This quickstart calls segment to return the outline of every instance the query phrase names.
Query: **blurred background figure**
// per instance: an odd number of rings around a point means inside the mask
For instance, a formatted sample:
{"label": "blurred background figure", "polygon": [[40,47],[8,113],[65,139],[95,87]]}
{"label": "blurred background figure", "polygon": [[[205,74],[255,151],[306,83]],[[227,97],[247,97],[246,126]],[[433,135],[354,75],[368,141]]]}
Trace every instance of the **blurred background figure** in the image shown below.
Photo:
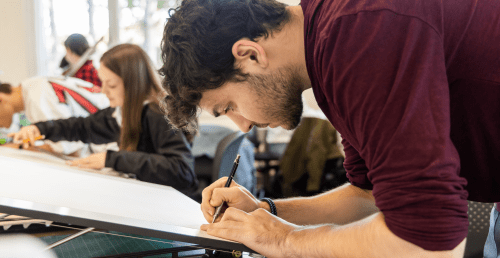
{"label": "blurred background figure", "polygon": [[[21,113],[16,113],[6,109],[2,104],[0,98],[0,144],[5,144],[7,141],[7,135],[12,132],[18,131],[22,125],[20,119]],[[0,82],[0,94],[11,94],[12,90],[11,85],[7,83]]]}
{"label": "blurred background figure", "polygon": [[[75,33],[71,35],[65,40],[64,45],[66,49],[66,53],[65,57],[61,60],[60,67],[64,69],[63,75],[70,71],[73,66],[77,65],[80,60],[82,56],[89,48],[89,43],[83,35]],[[89,59],[81,66],[75,74],[74,77],[87,81],[97,86],[101,87],[102,84],[97,74],[97,71],[94,66],[92,60]]]}
{"label": "blurred background figure", "polygon": [[[100,93],[92,92],[93,84],[76,78],[68,78],[64,79],[60,78],[34,77],[23,81],[16,88],[7,83],[2,84],[0,92],[0,128],[9,128],[3,130],[8,132],[18,131],[21,126],[26,126],[30,124],[43,121],[73,117],[85,117],[109,106],[109,101],[104,94]],[[62,142],[54,143],[50,141],[45,141],[45,145],[39,147],[53,152],[67,155],[80,156],[86,156],[90,152],[96,152],[105,150],[108,146],[94,146],[90,147],[82,142]],[[11,140],[8,138],[1,138],[4,143]],[[18,147],[18,144],[13,143],[7,146],[14,147]],[[23,112],[25,115],[18,115]]]}
{"label": "blurred background figure", "polygon": [[193,135],[186,135],[179,131],[173,130],[161,111],[159,104],[159,98],[165,96],[157,72],[147,54],[139,46],[131,44],[122,44],[114,47],[103,54],[100,61],[99,75],[103,82],[102,91],[109,100],[110,107],[84,118],[73,118],[42,122],[23,127],[20,132],[12,136],[15,141],[35,138],[43,134],[46,139],[56,142],[62,140],[101,144],[119,142],[119,150],[96,153],[85,158],[71,161],[70,164],[82,168],[99,169],[109,167],[117,171],[136,176],[138,180],[171,186],[185,194],[194,191],[197,186],[197,181],[194,171],[194,159],[189,141]]}

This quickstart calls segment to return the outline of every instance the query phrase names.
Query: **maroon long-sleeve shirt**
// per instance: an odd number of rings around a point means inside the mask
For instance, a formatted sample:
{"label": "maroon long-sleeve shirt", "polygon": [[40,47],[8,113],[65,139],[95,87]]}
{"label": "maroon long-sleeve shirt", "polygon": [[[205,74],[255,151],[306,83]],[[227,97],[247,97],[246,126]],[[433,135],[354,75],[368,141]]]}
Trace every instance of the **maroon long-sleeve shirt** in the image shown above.
{"label": "maroon long-sleeve shirt", "polygon": [[388,228],[398,236],[427,250],[451,250],[467,236],[467,199],[486,202],[500,202],[500,1],[494,0],[417,1],[403,0],[394,1],[380,0],[302,0],[301,5],[304,12],[306,63],[316,99],[324,113],[343,137],[346,156],[345,165],[351,184],[366,189],[372,189],[376,204],[383,213]]}

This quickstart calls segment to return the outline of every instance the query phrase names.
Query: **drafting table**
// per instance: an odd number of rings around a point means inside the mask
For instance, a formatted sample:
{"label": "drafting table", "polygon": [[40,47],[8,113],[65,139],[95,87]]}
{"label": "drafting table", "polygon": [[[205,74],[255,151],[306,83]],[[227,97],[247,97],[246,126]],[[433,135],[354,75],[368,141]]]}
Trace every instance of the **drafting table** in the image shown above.
{"label": "drafting table", "polygon": [[66,165],[65,161],[45,153],[40,153],[3,147],[0,147],[0,213],[14,214],[39,219],[122,232],[183,242],[197,244],[201,248],[228,251],[234,250],[252,253],[256,253],[242,244],[210,236],[199,229],[201,225],[207,223],[201,212],[199,204],[171,187],[148,183],[116,176],[119,172],[113,171],[101,171],[97,173],[82,171]]}

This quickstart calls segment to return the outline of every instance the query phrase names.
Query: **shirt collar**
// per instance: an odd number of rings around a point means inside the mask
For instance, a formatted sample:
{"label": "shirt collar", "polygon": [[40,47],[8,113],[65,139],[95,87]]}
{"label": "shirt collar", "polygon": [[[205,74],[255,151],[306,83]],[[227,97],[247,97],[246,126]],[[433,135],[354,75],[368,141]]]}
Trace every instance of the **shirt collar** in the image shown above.
{"label": "shirt collar", "polygon": [[325,0],[301,0],[300,4],[302,8],[304,16],[304,24],[305,34],[306,36],[310,35],[311,32],[314,25],[314,19],[317,12],[321,6],[324,1]]}

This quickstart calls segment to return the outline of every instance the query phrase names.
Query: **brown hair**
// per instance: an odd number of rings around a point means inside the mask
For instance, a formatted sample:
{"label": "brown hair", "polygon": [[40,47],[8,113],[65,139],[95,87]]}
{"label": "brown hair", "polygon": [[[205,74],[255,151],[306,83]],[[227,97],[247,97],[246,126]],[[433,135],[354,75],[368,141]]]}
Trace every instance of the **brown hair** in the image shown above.
{"label": "brown hair", "polygon": [[141,118],[144,102],[149,99],[152,107],[158,107],[159,99],[166,96],[161,86],[159,76],[146,52],[139,46],[131,44],[122,44],[114,47],[103,54],[100,60],[102,66],[103,65],[119,76],[123,80],[125,89],[124,104],[122,108],[122,127],[120,137],[120,150],[136,151],[142,130],[141,125]]}
{"label": "brown hair", "polygon": [[0,83],[0,92],[8,94],[11,94],[12,92],[12,86],[10,84],[6,83]]}

